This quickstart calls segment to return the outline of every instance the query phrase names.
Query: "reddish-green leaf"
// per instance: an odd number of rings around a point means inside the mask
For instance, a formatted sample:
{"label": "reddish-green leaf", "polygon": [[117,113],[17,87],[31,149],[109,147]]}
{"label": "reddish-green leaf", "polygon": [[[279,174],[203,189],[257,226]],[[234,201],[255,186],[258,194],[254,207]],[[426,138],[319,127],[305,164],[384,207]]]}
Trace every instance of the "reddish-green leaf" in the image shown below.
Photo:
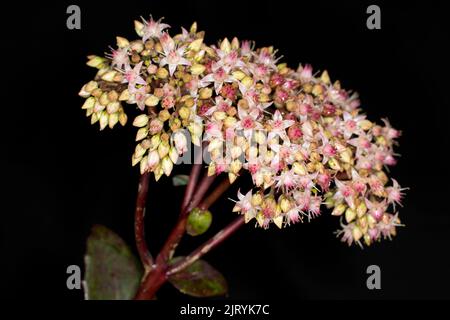
{"label": "reddish-green leaf", "polygon": [[189,214],[187,221],[186,227],[186,231],[189,235],[193,236],[197,236],[202,234],[206,232],[210,226],[212,222],[212,213],[208,210],[202,210],[198,208],[194,208]]}
{"label": "reddish-green leaf", "polygon": [[[202,260],[198,260],[183,270],[170,276],[168,280],[181,292],[185,294],[197,297],[208,297],[224,295],[226,294],[228,289],[226,281],[222,274],[209,264]],[[177,257],[172,260],[172,264],[183,258],[184,257]]]}
{"label": "reddish-green leaf", "polygon": [[139,263],[123,240],[116,234],[104,226],[99,225],[95,225],[92,229],[91,233],[87,241],[87,251],[85,257],[85,278],[84,282],[85,298],[88,300],[129,300],[133,298],[139,285],[142,274],[142,269]]}

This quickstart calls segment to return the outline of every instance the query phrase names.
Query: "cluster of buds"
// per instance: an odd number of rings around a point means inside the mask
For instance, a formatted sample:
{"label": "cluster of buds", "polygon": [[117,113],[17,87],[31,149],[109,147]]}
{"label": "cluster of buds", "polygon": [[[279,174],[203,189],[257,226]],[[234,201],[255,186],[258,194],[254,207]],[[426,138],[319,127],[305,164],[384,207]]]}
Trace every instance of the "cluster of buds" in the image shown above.
{"label": "cluster of buds", "polygon": [[88,65],[99,69],[94,80],[83,86],[80,95],[87,99],[83,107],[94,122],[99,121],[102,130],[108,123],[111,128],[116,122],[126,123],[126,116],[120,103],[135,104],[141,112],[132,122],[138,129],[136,137],[137,145],[132,158],[133,165],[140,164],[140,173],[153,172],[157,181],[164,174],[169,176],[180,156],[187,152],[191,143],[198,146],[207,145],[209,158],[208,175],[227,174],[231,183],[244,172],[250,173],[255,187],[244,195],[239,192],[234,211],[244,215],[247,222],[255,219],[257,225],[266,228],[273,222],[278,228],[320,216],[322,204],[330,209],[333,216],[341,216],[342,229],[338,233],[344,242],[369,245],[375,241],[393,236],[400,221],[394,207],[400,204],[403,190],[393,178],[391,184],[384,169],[396,163],[393,148],[400,133],[384,119],[382,125],[371,122],[361,112],[358,95],[342,89],[339,81],[332,82],[327,71],[315,73],[310,65],[300,65],[295,70],[280,62],[273,47],[255,48],[252,42],[226,38],[215,45],[204,44],[204,32],[198,32],[196,23],[173,37],[167,32],[169,25],[150,19],[135,22],[135,29],[140,39],[132,41],[117,36],[117,48],[105,57],[89,56]]}

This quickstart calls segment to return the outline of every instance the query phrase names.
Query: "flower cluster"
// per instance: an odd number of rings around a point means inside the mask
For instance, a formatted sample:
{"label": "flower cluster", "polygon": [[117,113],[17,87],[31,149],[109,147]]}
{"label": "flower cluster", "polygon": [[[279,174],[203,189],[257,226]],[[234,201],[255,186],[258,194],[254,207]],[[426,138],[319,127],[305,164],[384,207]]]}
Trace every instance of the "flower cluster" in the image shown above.
{"label": "flower cluster", "polygon": [[98,69],[95,79],[83,86],[79,94],[86,99],[83,107],[93,123],[99,121],[100,129],[120,123],[124,125],[127,119],[121,103],[134,104],[142,111],[132,122],[138,129],[136,139],[138,143],[132,158],[133,165],[140,164],[141,173],[153,172],[157,180],[164,174],[169,175],[180,156],[188,150],[189,144],[206,145],[210,159],[208,166],[208,175],[228,174],[231,183],[245,171],[251,175],[255,187],[244,195],[239,192],[234,211],[244,215],[247,222],[254,218],[259,226],[266,228],[273,222],[279,228],[319,216],[323,205],[332,210],[332,215],[341,217],[341,229],[338,233],[344,242],[370,245],[375,241],[393,236],[401,222],[395,212],[396,205],[400,205],[404,189],[393,179],[389,180],[384,169],[396,163],[393,148],[400,133],[385,120],[380,125],[370,121],[361,113],[359,96],[343,89],[338,81],[332,82],[326,70],[315,74],[310,65],[299,65],[296,70],[280,62],[273,47],[255,49],[253,42],[223,39],[216,46],[203,43],[204,32],[198,32],[196,24],[172,37],[167,31],[169,25],[151,18],[135,22],[135,31],[142,38],[132,41],[117,36],[117,48],[105,57],[89,56],[88,65]]}

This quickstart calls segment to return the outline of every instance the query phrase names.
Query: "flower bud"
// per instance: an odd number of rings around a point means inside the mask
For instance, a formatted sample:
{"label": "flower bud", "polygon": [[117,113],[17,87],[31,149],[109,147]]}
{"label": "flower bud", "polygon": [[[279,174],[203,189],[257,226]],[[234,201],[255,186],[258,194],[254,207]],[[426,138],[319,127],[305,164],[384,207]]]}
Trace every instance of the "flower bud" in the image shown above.
{"label": "flower bud", "polygon": [[351,208],[347,208],[347,210],[345,212],[345,219],[347,223],[348,223],[354,220],[356,216],[356,211]]}
{"label": "flower bud", "polygon": [[104,111],[103,110],[99,119],[100,126],[100,130],[102,130],[108,125],[109,119],[109,115]]}
{"label": "flower bud", "polygon": [[190,115],[190,109],[188,107],[184,106],[180,108],[178,112],[181,119],[188,119]]}
{"label": "flower bud", "polygon": [[122,126],[126,126],[125,125],[127,121],[127,115],[123,112],[119,112],[119,121]]}
{"label": "flower bud", "polygon": [[117,102],[112,102],[107,104],[107,108],[106,109],[109,114],[112,114],[117,113],[120,107],[120,103],[116,101]]}
{"label": "flower bud", "polygon": [[104,74],[101,77],[101,79],[105,81],[112,82],[114,81],[114,77],[116,76],[116,71],[112,70],[108,71]]}
{"label": "flower bud", "polygon": [[147,97],[145,101],[145,105],[152,107],[158,105],[159,101],[159,98],[154,95],[151,95]]}
{"label": "flower bud", "polygon": [[172,163],[171,159],[167,156],[162,159],[162,161],[161,166],[163,171],[166,176],[169,176],[173,168],[173,161]]}
{"label": "flower bud", "polygon": [[280,207],[282,211],[282,212],[286,213],[291,209],[292,205],[291,206],[291,201],[284,197],[283,197],[279,203]]}
{"label": "flower bud", "polygon": [[200,89],[199,94],[199,98],[202,99],[209,99],[212,95],[212,89],[207,87]]}
{"label": "flower bud", "polygon": [[150,171],[153,171],[159,163],[160,159],[158,152],[155,149],[148,154],[148,159],[147,164]]}
{"label": "flower bud", "polygon": [[111,128],[111,129],[116,125],[119,120],[119,116],[118,113],[114,113],[109,115],[108,124],[109,128]]}
{"label": "flower bud", "polygon": [[237,80],[240,81],[246,77],[246,74],[240,70],[237,70],[232,72],[232,77]]}
{"label": "flower bud", "polygon": [[94,97],[88,97],[90,98],[86,99],[82,107],[82,109],[90,109],[94,107],[96,100]]}
{"label": "flower bud", "polygon": [[163,128],[163,123],[160,119],[156,118],[155,118],[151,120],[149,126],[149,132],[153,135],[159,133]]}
{"label": "flower bud", "polygon": [[193,41],[188,45],[188,49],[192,50],[193,51],[199,51],[201,49],[203,42],[203,38],[200,38]]}
{"label": "flower bud", "polygon": [[159,144],[158,149],[158,153],[160,157],[161,158],[165,157],[168,153],[170,149],[170,146],[168,142],[167,141],[163,141]]}
{"label": "flower bud", "polygon": [[119,97],[119,100],[122,101],[128,101],[130,98],[130,94],[128,89],[124,89],[126,90],[122,91]]}
{"label": "flower bud", "polygon": [[228,39],[226,37],[220,44],[220,50],[224,52],[226,54],[230,53],[231,51],[231,45]]}
{"label": "flower bud", "polygon": [[161,79],[165,79],[167,78],[169,74],[168,70],[163,67],[161,67],[157,70],[156,75],[157,77]]}
{"label": "flower bud", "polygon": [[364,201],[361,201],[359,205],[357,207],[356,212],[357,210],[357,215],[358,217],[362,217],[367,211],[367,207]]}
{"label": "flower bud", "polygon": [[179,155],[181,155],[187,151],[187,139],[183,131],[178,131],[173,134],[173,139],[175,146],[176,149]]}
{"label": "flower bud", "polygon": [[362,231],[361,230],[358,226],[355,226],[352,230],[353,241],[354,240],[356,242],[360,240],[363,235]]}
{"label": "flower bud", "polygon": [[148,131],[147,127],[142,127],[144,128],[140,128],[137,132],[135,141],[139,141],[147,137],[148,133]]}
{"label": "flower bud", "polygon": [[283,224],[284,216],[282,215],[280,215],[278,216],[274,218],[273,217],[273,221],[278,228],[281,229]]}
{"label": "flower bud", "polygon": [[346,205],[345,205],[341,203],[342,204],[338,204],[333,210],[331,214],[334,216],[339,216],[343,214],[346,209]]}
{"label": "flower bud", "polygon": [[139,21],[135,20],[134,21],[134,25],[135,31],[138,35],[138,36],[142,37],[144,34],[144,27],[145,27],[143,23]]}
{"label": "flower bud", "polygon": [[119,48],[123,48],[128,47],[130,43],[129,42],[126,38],[118,36],[117,35],[116,40],[117,45]]}
{"label": "flower bud", "polygon": [[97,68],[99,69],[103,67],[104,62],[106,62],[106,59],[98,56],[91,56],[88,61],[87,64],[88,66]]}
{"label": "flower bud", "polygon": [[149,119],[147,115],[143,114],[141,114],[135,118],[133,122],[133,126],[139,127],[143,127],[147,125]]}

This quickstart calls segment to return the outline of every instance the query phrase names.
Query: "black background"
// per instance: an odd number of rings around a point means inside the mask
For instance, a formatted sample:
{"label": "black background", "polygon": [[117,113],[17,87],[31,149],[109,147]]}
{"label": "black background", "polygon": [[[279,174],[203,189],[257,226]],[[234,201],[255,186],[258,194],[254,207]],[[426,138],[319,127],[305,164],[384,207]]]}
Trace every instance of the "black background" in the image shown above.
{"label": "black background", "polygon": [[[448,135],[449,103],[446,53],[443,45],[449,41],[448,25],[443,5],[426,2],[374,2],[381,7],[382,30],[366,29],[366,8],[371,2],[359,1],[201,1],[147,1],[98,2],[60,1],[52,3],[17,4],[2,10],[2,42],[3,91],[2,122],[4,146],[3,186],[1,262],[4,273],[0,286],[3,296],[20,299],[26,292],[34,299],[83,299],[81,290],[69,291],[66,287],[66,267],[72,264],[82,265],[86,238],[93,223],[104,224],[122,236],[133,249],[133,212],[139,172],[130,165],[135,129],[130,126],[98,133],[98,125],[91,126],[80,108],[83,99],[76,95],[83,84],[93,78],[95,71],[85,65],[87,54],[101,54],[114,44],[116,35],[135,38],[133,20],[151,14],[156,18],[164,16],[174,32],[196,20],[200,29],[206,31],[206,42],[212,43],[225,36],[256,40],[257,46],[274,45],[290,65],[296,66],[298,62],[311,63],[315,69],[328,69],[332,80],[339,79],[344,87],[358,91],[370,120],[389,117],[393,126],[404,131],[397,151],[402,155],[392,174],[403,186],[410,187],[400,213],[405,225],[393,241],[385,241],[363,250],[341,244],[332,232],[338,228],[338,220],[325,212],[319,219],[279,231],[272,228],[268,231],[245,226],[223,245],[204,258],[223,272],[229,283],[229,297],[237,299],[369,299],[450,298],[450,284],[448,252],[450,220],[448,206]],[[151,182],[147,220],[148,241],[154,253],[160,247],[175,219],[184,188],[172,188],[170,179],[164,177],[159,183]],[[228,197],[234,198],[239,185],[245,190],[247,183],[240,181],[212,209],[216,216],[209,236],[234,217]],[[366,287],[366,267],[372,264],[380,265],[382,273],[382,290],[369,291]],[[71,4],[79,4],[82,14],[82,30],[67,30],[66,25],[66,7]],[[182,255],[206,239],[206,235],[200,239],[186,238],[179,251]],[[184,299],[167,284],[158,295],[160,299]],[[175,172],[188,173],[188,167],[178,167]]]}

